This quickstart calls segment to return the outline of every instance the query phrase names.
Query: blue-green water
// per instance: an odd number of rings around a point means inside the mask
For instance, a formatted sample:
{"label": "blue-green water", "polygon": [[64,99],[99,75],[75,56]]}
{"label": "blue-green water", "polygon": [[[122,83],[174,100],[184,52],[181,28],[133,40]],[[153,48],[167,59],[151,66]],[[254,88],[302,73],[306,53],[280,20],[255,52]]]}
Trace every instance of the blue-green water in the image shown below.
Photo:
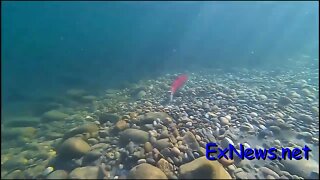
{"label": "blue-green water", "polygon": [[[101,119],[101,113],[111,113],[116,114],[127,122],[129,127],[135,126],[134,117],[122,118],[132,112],[143,115],[149,111],[163,111],[161,106],[173,105],[185,111],[185,103],[192,108],[204,109],[192,104],[193,99],[201,101],[212,100],[211,107],[217,105],[220,109],[215,112],[218,118],[229,114],[233,115],[230,126],[238,129],[236,120],[248,116],[240,110],[259,112],[258,116],[265,126],[270,114],[300,128],[294,130],[305,134],[296,136],[309,137],[306,141],[287,139],[282,143],[309,143],[315,149],[314,160],[319,168],[318,146],[319,138],[318,88],[319,63],[319,3],[314,1],[305,2],[124,2],[79,2],[1,2],[1,52],[2,108],[1,129],[6,131],[2,139],[1,164],[2,178],[40,178],[45,168],[50,167],[65,170],[71,178],[70,172],[77,167],[86,165],[67,165],[63,167],[51,162],[55,153],[60,154],[58,142],[65,142],[60,139],[71,129],[87,123],[96,121],[100,122],[99,131],[114,128],[116,121],[106,125]],[[189,81],[177,96],[177,101],[167,102],[171,83],[177,75],[183,73],[189,74]],[[114,169],[116,165],[123,164],[126,172],[136,165],[136,160],[126,166],[126,159],[120,158],[113,163],[104,162],[108,167],[106,171],[111,174],[109,178],[126,174]],[[104,141],[100,131],[100,135],[85,139],[91,147],[95,144],[104,143],[112,146],[112,142]],[[282,96],[290,98],[288,104],[284,103],[285,108],[280,110],[276,107],[267,111],[259,110],[274,106]],[[176,124],[180,124],[174,109],[168,113]],[[239,110],[235,114],[224,109],[235,105]],[[177,126],[182,138],[184,131],[193,131],[189,128]],[[199,114],[199,122],[206,122],[201,115],[213,110],[206,109]],[[117,151],[123,147],[117,144],[118,139],[111,139]],[[41,158],[29,155],[39,151],[43,154]],[[297,171],[295,175],[306,178],[310,176]],[[313,120],[301,118],[300,115],[308,115]],[[253,146],[259,142],[248,137]],[[16,155],[23,159],[10,162]],[[305,122],[306,126],[300,127],[299,119]],[[110,132],[107,137],[119,136]],[[232,177],[238,177],[226,168]],[[258,99],[262,93],[265,100]],[[243,107],[242,100],[249,103]],[[176,172],[175,177],[184,177]],[[267,178],[260,175],[254,178]],[[182,164],[171,163],[178,167]],[[248,173],[255,170],[245,169]],[[246,121],[252,123],[255,118]],[[138,123],[138,129],[144,127]],[[197,109],[190,111],[196,114]],[[162,133],[161,127],[158,133]]]}

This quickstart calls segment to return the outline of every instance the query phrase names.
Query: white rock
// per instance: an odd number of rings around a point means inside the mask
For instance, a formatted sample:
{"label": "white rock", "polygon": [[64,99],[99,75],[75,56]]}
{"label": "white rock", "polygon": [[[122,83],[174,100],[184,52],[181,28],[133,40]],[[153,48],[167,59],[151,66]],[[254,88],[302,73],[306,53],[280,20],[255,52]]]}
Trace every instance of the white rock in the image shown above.
{"label": "white rock", "polygon": [[267,96],[263,95],[260,95],[260,99],[263,100],[267,100],[268,99]]}
{"label": "white rock", "polygon": [[209,114],[207,112],[205,115],[206,118],[209,118]]}
{"label": "white rock", "polygon": [[189,127],[193,126],[192,125],[192,122],[188,122],[185,124]]}
{"label": "white rock", "polygon": [[250,148],[250,145],[248,143],[244,143],[243,146],[246,148]]}
{"label": "white rock", "polygon": [[260,127],[258,128],[261,128],[263,130],[268,129],[263,125],[262,124],[258,126]]}
{"label": "white rock", "polygon": [[85,117],[85,119],[91,119],[92,117],[88,115],[88,116]]}
{"label": "white rock", "polygon": [[48,175],[55,170],[54,169],[53,167],[48,167],[44,170],[43,175],[43,176],[47,176]]}
{"label": "white rock", "polygon": [[229,143],[230,144],[234,146],[234,143],[230,138],[226,137],[221,141],[221,146],[224,148],[229,147]]}
{"label": "white rock", "polygon": [[154,127],[155,126],[157,125],[157,121],[155,119],[153,122]]}
{"label": "white rock", "polygon": [[146,159],[139,159],[137,163],[139,164],[146,163]]}
{"label": "white rock", "polygon": [[255,117],[259,116],[258,115],[257,113],[253,112],[252,113],[251,111],[250,116]]}
{"label": "white rock", "polygon": [[280,140],[276,140],[278,139],[274,140],[274,143],[277,145],[281,146],[281,144]]}
{"label": "white rock", "polygon": [[244,125],[246,125],[250,127],[252,129],[254,129],[253,125],[249,123],[244,123]]}

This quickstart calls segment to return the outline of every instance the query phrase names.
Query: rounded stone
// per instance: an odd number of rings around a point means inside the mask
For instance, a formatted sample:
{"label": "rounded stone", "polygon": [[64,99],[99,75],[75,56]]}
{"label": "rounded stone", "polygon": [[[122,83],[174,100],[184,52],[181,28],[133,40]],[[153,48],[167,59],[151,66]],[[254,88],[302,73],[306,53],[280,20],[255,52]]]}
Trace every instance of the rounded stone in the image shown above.
{"label": "rounded stone", "polygon": [[168,179],[166,175],[160,169],[156,167],[146,163],[142,163],[132,168],[129,173],[128,176],[129,179]]}
{"label": "rounded stone", "polygon": [[66,171],[62,170],[57,170],[55,171],[54,171],[47,176],[46,179],[67,179],[68,177],[68,173]]}
{"label": "rounded stone", "polygon": [[222,126],[227,125],[229,125],[229,120],[225,117],[220,117],[220,122]]}
{"label": "rounded stone", "polygon": [[233,164],[234,163],[234,159],[227,159],[224,157],[221,158],[217,160],[224,166],[225,167],[226,167]]}
{"label": "rounded stone", "polygon": [[99,172],[99,167],[95,166],[88,166],[84,167],[80,167],[76,168],[70,172],[69,177],[71,179],[98,179],[99,177],[98,178]]}
{"label": "rounded stone", "polygon": [[153,148],[152,144],[150,142],[146,142],[144,145],[144,149],[146,153],[151,152],[152,152]]}
{"label": "rounded stone", "polygon": [[90,147],[89,144],[84,141],[80,138],[73,137],[66,140],[62,143],[59,149],[58,154],[64,157],[68,158],[72,158],[79,157],[83,155],[89,151],[90,151]]}

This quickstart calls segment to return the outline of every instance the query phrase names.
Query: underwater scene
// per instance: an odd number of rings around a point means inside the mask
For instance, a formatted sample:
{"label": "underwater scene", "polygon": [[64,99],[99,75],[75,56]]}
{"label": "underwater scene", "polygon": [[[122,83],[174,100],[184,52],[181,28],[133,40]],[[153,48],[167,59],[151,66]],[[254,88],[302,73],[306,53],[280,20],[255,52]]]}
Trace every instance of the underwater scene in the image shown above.
{"label": "underwater scene", "polygon": [[319,1],[279,1],[209,1],[205,2],[181,1],[130,1],[126,2],[98,1],[15,1],[1,1],[1,179],[319,179]]}

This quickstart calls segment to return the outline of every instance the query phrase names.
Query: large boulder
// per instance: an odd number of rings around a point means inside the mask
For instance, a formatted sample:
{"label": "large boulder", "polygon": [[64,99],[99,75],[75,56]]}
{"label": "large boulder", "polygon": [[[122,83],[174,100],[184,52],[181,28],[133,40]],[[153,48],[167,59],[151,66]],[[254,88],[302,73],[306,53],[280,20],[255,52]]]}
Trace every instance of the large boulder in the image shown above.
{"label": "large boulder", "polygon": [[149,164],[145,163],[143,163],[141,164],[136,166],[131,169],[128,175],[128,179],[168,179],[164,172],[163,172],[158,168]]}
{"label": "large boulder", "polygon": [[49,111],[45,113],[42,115],[42,119],[40,119],[44,122],[57,121],[65,120],[68,116],[69,118],[69,115],[64,113],[57,110],[53,110]]}
{"label": "large boulder", "polygon": [[57,170],[55,171],[54,171],[47,176],[46,179],[67,179],[68,177],[68,173],[66,171],[62,170]]}
{"label": "large boulder", "polygon": [[207,158],[203,156],[188,163],[181,165],[179,169],[180,174],[179,178],[184,179],[232,179],[230,175],[223,167],[218,161],[210,161],[206,159]]}
{"label": "large boulder", "polygon": [[70,172],[69,177],[71,179],[99,179],[99,167],[97,166],[87,166],[85,167],[80,167],[76,168]]}
{"label": "large boulder", "polygon": [[292,160],[285,159],[287,160],[281,160],[281,162],[284,166],[287,171],[294,175],[297,175],[302,177],[306,179],[310,179],[313,178],[313,174],[317,174],[319,178],[319,163],[312,159],[306,160],[307,159],[296,160],[292,159]]}
{"label": "large boulder", "polygon": [[298,119],[306,123],[312,123],[313,122],[313,118],[311,116],[303,114],[302,114],[298,116]]}
{"label": "large boulder", "polygon": [[183,138],[183,142],[188,145],[189,148],[195,151],[198,151],[200,147],[199,144],[196,139],[194,135],[194,134],[189,131],[187,132],[186,133]]}
{"label": "large boulder", "polygon": [[92,136],[96,135],[98,133],[99,127],[94,123],[88,123],[72,129],[65,133],[64,138],[65,139],[72,137],[78,134],[88,133]]}
{"label": "large boulder", "polygon": [[135,129],[126,129],[120,133],[120,141],[124,143],[129,143],[127,142],[132,141],[138,143],[146,143],[148,140],[149,134],[146,132],[141,130]]}
{"label": "large boulder", "polygon": [[91,150],[89,144],[84,141],[80,138],[73,137],[64,141],[61,145],[59,149],[58,154],[62,157],[72,159],[70,158],[75,158],[80,157]]}

